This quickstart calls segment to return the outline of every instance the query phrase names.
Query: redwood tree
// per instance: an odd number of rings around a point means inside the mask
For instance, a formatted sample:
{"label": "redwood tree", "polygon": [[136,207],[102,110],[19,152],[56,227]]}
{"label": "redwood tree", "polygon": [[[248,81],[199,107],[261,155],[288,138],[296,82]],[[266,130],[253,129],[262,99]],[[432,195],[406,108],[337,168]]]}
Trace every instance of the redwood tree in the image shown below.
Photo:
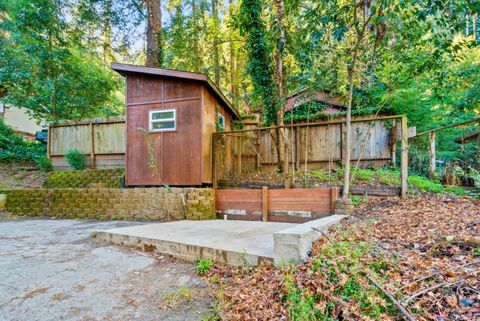
{"label": "redwood tree", "polygon": [[161,4],[161,0],[145,0],[147,8],[147,33],[146,56],[146,66],[151,67],[161,67],[163,60],[163,52],[162,29],[162,19]]}

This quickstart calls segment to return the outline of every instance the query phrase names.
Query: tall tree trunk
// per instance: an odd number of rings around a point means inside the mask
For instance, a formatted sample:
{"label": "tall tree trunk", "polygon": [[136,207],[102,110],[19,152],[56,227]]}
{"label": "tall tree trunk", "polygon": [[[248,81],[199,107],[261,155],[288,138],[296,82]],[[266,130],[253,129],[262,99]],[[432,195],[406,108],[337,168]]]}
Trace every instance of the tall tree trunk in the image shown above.
{"label": "tall tree trunk", "polygon": [[53,89],[52,94],[53,116],[54,120],[58,120],[58,116],[57,95],[57,75],[55,66],[55,62],[53,56],[53,43],[52,36],[49,32],[48,37],[49,42],[50,66],[51,80]]}
{"label": "tall tree trunk", "polygon": [[346,138],[345,142],[346,148],[345,153],[344,176],[344,185],[342,197],[346,200],[348,198],[350,183],[351,154],[351,146],[352,148],[351,139],[351,113],[353,96],[354,78],[354,74],[359,48],[360,41],[357,38],[357,43],[354,50],[352,61],[348,74],[349,80],[349,87],[348,100],[346,120]]}
{"label": "tall tree trunk", "polygon": [[[235,106],[237,105],[237,96],[238,94],[236,84],[236,58],[233,39],[230,37],[229,53],[230,71],[230,89],[231,93],[232,101]],[[233,0],[229,0],[229,16],[232,17],[234,12],[234,7]]]}
{"label": "tall tree trunk", "polygon": [[162,66],[163,51],[162,34],[162,19],[161,4],[161,0],[145,0],[147,5],[147,53],[146,66],[151,67],[157,67],[157,68]]}
{"label": "tall tree trunk", "polygon": [[278,168],[280,172],[285,172],[287,168],[286,164],[285,141],[284,128],[280,126],[284,126],[284,94],[283,87],[284,89],[283,80],[283,56],[285,44],[285,31],[283,22],[284,10],[284,5],[283,0],[275,0],[275,4],[277,11],[277,26],[279,34],[277,41],[276,60],[275,79],[276,83],[277,109],[276,119],[277,131],[277,146]]}
{"label": "tall tree trunk", "polygon": [[111,24],[112,4],[112,0],[106,0],[104,4],[104,11],[103,40],[103,59],[105,63],[112,61],[114,57],[113,56],[111,44]]}
{"label": "tall tree trunk", "polygon": [[219,48],[219,40],[218,36],[219,32],[219,27],[218,4],[218,0],[212,0],[212,14],[214,33],[213,45],[213,49],[214,77],[216,85],[219,86],[220,84],[220,75]]}
{"label": "tall tree trunk", "polygon": [[477,14],[474,14],[472,18],[473,34],[474,40],[476,43],[477,39]]}
{"label": "tall tree trunk", "polygon": [[192,24],[194,36],[193,37],[193,63],[194,71],[200,71],[201,69],[201,60],[199,52],[199,42],[200,30],[198,22],[199,15],[198,11],[197,0],[191,0],[192,14]]}
{"label": "tall tree trunk", "polygon": [[355,69],[360,48],[362,42],[365,34],[366,29],[369,24],[369,22],[375,13],[369,11],[368,17],[364,15],[364,22],[362,27],[360,28],[358,24],[359,22],[357,15],[357,5],[355,0],[353,1],[354,19],[354,25],[356,32],[356,41],[352,56],[352,62],[348,71],[349,87],[346,121],[346,137],[345,141],[346,147],[345,153],[344,176],[344,185],[342,197],[343,199],[347,199],[348,197],[350,185],[351,152],[352,147],[351,138],[352,134],[351,123],[351,115],[353,95],[354,81]]}

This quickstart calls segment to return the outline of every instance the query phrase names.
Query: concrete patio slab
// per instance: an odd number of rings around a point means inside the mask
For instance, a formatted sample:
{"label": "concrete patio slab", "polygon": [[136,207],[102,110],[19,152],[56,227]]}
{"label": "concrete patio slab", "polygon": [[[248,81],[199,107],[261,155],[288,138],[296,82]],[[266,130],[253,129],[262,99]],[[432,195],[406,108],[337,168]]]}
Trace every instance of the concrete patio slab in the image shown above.
{"label": "concrete patio slab", "polygon": [[291,262],[298,263],[307,260],[313,242],[314,242],[322,236],[322,232],[326,232],[333,225],[339,223],[348,216],[342,215],[333,215],[300,224],[274,233],[273,237],[274,241],[274,262],[279,265],[283,262]]}
{"label": "concrete patio slab", "polygon": [[299,224],[273,222],[221,220],[191,221],[186,220],[166,223],[161,223],[94,231],[91,236],[116,244],[139,247],[147,251],[154,251],[167,254],[188,260],[193,260],[198,257],[206,257],[218,262],[233,265],[241,265],[247,263],[251,265],[257,265],[263,261],[273,262],[274,252],[274,241],[273,234],[279,231],[297,226]]}

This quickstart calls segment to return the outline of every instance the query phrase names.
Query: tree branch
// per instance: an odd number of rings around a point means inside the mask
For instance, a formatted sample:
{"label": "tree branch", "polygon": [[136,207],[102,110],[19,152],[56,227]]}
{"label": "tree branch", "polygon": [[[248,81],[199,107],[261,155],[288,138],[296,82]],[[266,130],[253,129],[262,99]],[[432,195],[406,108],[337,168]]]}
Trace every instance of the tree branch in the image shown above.
{"label": "tree branch", "polygon": [[388,297],[401,312],[408,320],[412,321],[416,321],[416,320],[401,303],[397,300],[388,292],[372,277],[367,273],[365,273],[366,277],[380,290]]}

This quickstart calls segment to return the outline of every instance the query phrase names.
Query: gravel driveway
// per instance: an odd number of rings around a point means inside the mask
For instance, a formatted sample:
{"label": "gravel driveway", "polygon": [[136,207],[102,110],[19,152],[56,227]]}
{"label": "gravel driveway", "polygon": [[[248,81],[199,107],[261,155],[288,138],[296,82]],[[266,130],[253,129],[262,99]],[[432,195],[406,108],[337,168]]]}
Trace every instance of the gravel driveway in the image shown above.
{"label": "gravel driveway", "polygon": [[44,321],[52,320],[200,320],[208,314],[211,303],[209,286],[196,276],[194,265],[164,257],[101,243],[89,237],[90,230],[120,227],[140,223],[112,222],[95,222],[68,220],[20,220],[16,221],[2,220],[0,224],[0,320]]}

